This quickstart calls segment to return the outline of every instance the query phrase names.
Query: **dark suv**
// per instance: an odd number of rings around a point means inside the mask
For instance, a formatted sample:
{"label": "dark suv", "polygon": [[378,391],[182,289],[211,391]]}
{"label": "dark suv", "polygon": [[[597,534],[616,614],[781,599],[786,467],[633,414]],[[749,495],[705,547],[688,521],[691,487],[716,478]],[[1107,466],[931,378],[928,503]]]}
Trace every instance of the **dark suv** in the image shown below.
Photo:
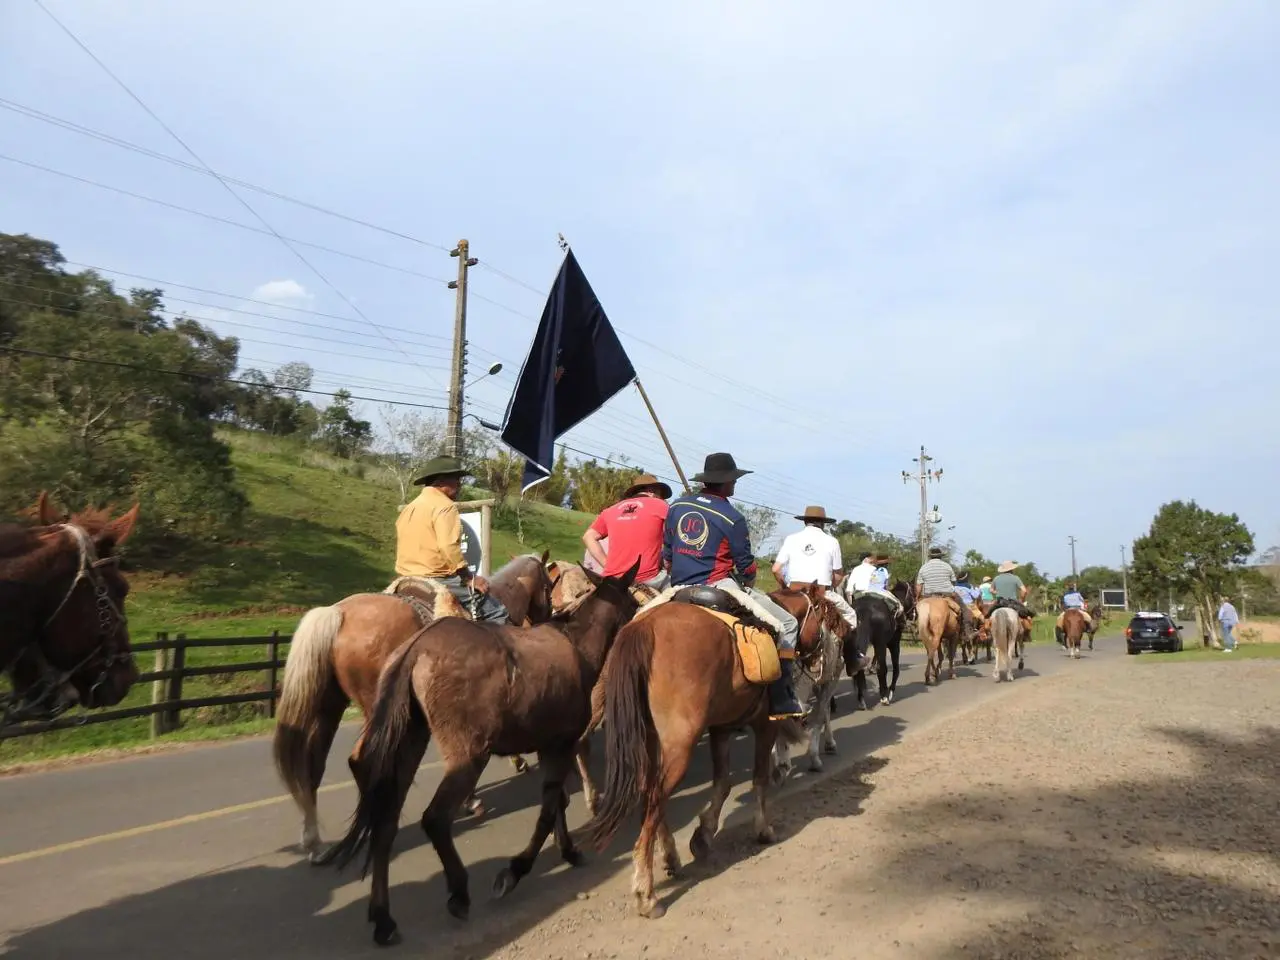
{"label": "dark suv", "polygon": [[1125,631],[1127,653],[1133,655],[1144,651],[1154,651],[1177,652],[1183,650],[1183,641],[1180,633],[1181,629],[1167,614],[1156,612],[1140,612],[1134,615]]}

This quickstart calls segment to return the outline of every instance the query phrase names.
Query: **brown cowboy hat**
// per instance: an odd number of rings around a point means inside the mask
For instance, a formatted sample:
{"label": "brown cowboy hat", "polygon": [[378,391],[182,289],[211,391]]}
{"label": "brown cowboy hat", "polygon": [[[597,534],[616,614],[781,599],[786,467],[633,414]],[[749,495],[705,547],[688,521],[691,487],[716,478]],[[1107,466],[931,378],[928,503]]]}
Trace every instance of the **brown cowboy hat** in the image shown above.
{"label": "brown cowboy hat", "polygon": [[1005,561],[1000,564],[997,570],[997,573],[1002,574],[1011,572],[1021,565],[1015,561]]}
{"label": "brown cowboy hat", "polygon": [[621,499],[627,499],[646,489],[652,489],[659,493],[661,499],[668,500],[672,495],[671,487],[651,474],[639,474],[624,492]]}
{"label": "brown cowboy hat", "polygon": [[837,522],[835,519],[827,516],[823,507],[810,505],[806,507],[802,515],[795,515],[795,519],[799,519],[803,521],[818,520],[824,524],[832,524]]}
{"label": "brown cowboy hat", "polygon": [[871,563],[877,566],[882,566],[886,564],[891,563],[893,558],[887,555],[879,554],[871,554],[868,559]]}
{"label": "brown cowboy hat", "polygon": [[738,468],[732,455],[724,452],[719,452],[706,455],[703,470],[692,478],[695,482],[704,483],[727,483],[740,478],[752,472]]}
{"label": "brown cowboy hat", "polygon": [[416,485],[423,486],[430,484],[434,479],[449,476],[465,476],[470,475],[459,459],[449,456],[439,456],[429,461],[423,466],[421,475],[412,482]]}

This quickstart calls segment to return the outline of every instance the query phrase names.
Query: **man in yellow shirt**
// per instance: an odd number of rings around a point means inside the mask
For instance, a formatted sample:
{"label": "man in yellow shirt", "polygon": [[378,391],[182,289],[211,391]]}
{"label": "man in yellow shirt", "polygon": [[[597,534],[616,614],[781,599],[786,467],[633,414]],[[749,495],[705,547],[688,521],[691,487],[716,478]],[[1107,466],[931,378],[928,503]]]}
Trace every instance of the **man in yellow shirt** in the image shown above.
{"label": "man in yellow shirt", "polygon": [[425,488],[415,500],[403,508],[396,522],[397,542],[395,568],[397,575],[431,578],[442,582],[457,599],[472,612],[475,620],[508,623],[509,615],[504,605],[489,594],[487,581],[482,577],[473,575],[462,554],[462,526],[457,500],[465,470],[457,458],[442,456],[429,461],[415,484]]}

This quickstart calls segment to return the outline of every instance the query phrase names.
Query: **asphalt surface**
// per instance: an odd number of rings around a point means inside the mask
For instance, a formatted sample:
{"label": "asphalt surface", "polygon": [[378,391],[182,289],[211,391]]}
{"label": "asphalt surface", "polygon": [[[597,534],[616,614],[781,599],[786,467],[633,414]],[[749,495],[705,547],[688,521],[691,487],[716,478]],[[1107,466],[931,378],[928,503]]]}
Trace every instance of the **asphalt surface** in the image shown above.
{"label": "asphalt surface", "polygon": [[[0,779],[0,954],[16,958],[148,957],[251,960],[304,957],[315,960],[378,955],[364,917],[368,888],[354,865],[346,871],[311,867],[297,851],[300,817],[275,775],[268,738],[256,738]],[[586,896],[629,865],[635,826],[625,828],[615,846],[575,871],[562,864],[549,842],[532,875],[501,903],[488,899],[496,871],[529,841],[540,784],[536,769],[520,777],[503,758],[492,761],[478,791],[491,812],[481,821],[459,820],[456,829],[459,851],[470,872],[473,907],[470,921],[463,925],[447,916],[438,860],[416,824],[438,781],[435,751],[431,751],[410,794],[391,869],[392,905],[405,941],[396,951],[406,956],[481,955],[556,909],[555,904]],[[946,720],[1011,688],[991,681],[989,665],[958,669],[957,679],[926,690],[921,656],[907,653],[894,705],[853,713],[848,679],[842,681],[835,731],[841,755],[827,759],[828,774],[888,744],[929,731],[930,748],[963,749],[963,736],[949,737]],[[320,799],[322,829],[328,841],[344,830],[356,797],[345,762],[358,728],[350,723],[339,732]],[[1067,661],[1056,646],[1031,647],[1019,685],[1069,669],[1086,676],[1124,656],[1122,639],[1110,637],[1079,661]],[[669,812],[683,857],[697,811],[705,804],[710,762],[704,745]],[[750,817],[750,743],[744,736],[733,743],[734,791],[725,808],[727,826]],[[579,792],[570,804],[571,828],[586,821]],[[774,795],[802,789],[815,775],[798,775]],[[593,766],[602,782],[603,745],[597,745]]]}

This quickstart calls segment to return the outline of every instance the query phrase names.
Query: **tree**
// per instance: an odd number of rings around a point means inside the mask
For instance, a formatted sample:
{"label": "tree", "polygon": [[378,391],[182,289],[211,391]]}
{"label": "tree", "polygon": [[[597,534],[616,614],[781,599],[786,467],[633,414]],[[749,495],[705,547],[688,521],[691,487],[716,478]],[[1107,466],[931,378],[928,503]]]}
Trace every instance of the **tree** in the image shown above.
{"label": "tree", "polygon": [[348,459],[355,458],[367,449],[372,438],[372,425],[367,421],[358,419],[353,415],[351,394],[344,389],[336,392],[331,403],[325,408],[320,418],[319,432],[322,445],[336,456]]}
{"label": "tree", "polygon": [[615,466],[592,459],[582,461],[568,468],[570,484],[569,497],[570,504],[573,509],[590,513],[597,513],[621,499],[622,494],[630,486],[641,469],[627,464],[624,457],[616,458],[624,466]]}
{"label": "tree", "polygon": [[314,377],[314,370],[308,363],[297,361],[292,361],[281,366],[274,371],[272,378],[274,385],[297,400],[297,392],[310,390]]}
{"label": "tree", "polygon": [[754,552],[758,555],[764,555],[767,544],[777,531],[778,519],[776,512],[769,507],[748,505],[740,509],[747,523],[751,545]]}
{"label": "tree", "polygon": [[532,501],[545,503],[559,507],[564,505],[570,486],[570,475],[566,448],[561,446],[550,477],[533,487],[525,493],[525,497]]}
{"label": "tree", "polygon": [[1236,514],[1220,514],[1200,507],[1194,502],[1173,501],[1162,506],[1153,520],[1148,533],[1134,540],[1131,580],[1140,595],[1159,598],[1170,593],[1191,599],[1202,617],[1202,627],[1212,638],[1216,600],[1231,590],[1236,579],[1236,569],[1254,550],[1253,536]]}
{"label": "tree", "polygon": [[398,486],[401,504],[407,503],[412,484],[424,462],[437,455],[443,447],[447,427],[443,419],[418,412],[401,410],[391,405],[384,405],[380,412],[384,435],[376,451],[377,458]]}

